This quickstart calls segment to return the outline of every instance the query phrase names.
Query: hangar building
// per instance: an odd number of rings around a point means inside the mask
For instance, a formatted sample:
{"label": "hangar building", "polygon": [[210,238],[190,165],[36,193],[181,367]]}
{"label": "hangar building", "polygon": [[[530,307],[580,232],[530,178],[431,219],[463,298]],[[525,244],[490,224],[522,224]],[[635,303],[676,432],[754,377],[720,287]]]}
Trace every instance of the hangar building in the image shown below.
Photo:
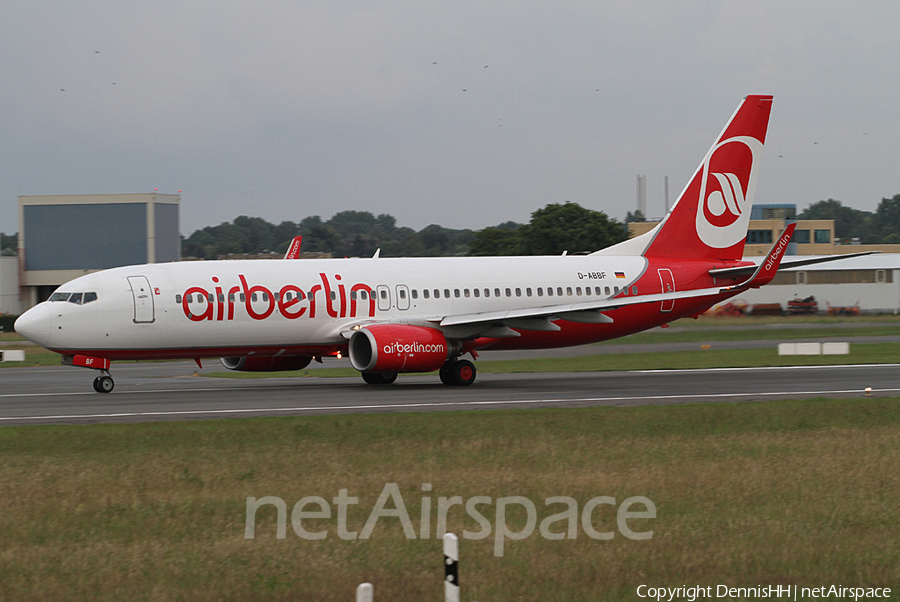
{"label": "hangar building", "polygon": [[55,288],[72,279],[94,271],[127,265],[176,261],[180,259],[179,211],[180,195],[154,193],[132,194],[19,196],[19,276],[24,310],[48,298]]}

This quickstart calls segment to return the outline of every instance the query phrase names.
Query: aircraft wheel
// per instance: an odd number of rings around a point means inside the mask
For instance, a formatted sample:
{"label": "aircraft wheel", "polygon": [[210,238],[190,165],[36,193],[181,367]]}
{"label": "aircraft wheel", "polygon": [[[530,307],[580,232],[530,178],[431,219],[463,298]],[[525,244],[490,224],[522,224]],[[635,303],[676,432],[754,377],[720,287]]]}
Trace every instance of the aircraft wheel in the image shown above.
{"label": "aircraft wheel", "polygon": [[397,378],[397,373],[371,373],[363,372],[362,375],[364,381],[368,384],[374,385],[387,384],[392,384]]}
{"label": "aircraft wheel", "polygon": [[439,372],[441,382],[446,385],[450,386],[455,384],[452,377],[451,372],[454,362],[448,360],[441,368]]}
{"label": "aircraft wheel", "polygon": [[461,386],[467,386],[472,384],[475,380],[477,371],[473,363],[467,360],[459,360],[453,364],[449,371],[451,377],[454,384]]}
{"label": "aircraft wheel", "polygon": [[112,391],[114,387],[114,382],[111,376],[102,376],[95,380],[95,388],[98,392],[103,393],[108,393]]}

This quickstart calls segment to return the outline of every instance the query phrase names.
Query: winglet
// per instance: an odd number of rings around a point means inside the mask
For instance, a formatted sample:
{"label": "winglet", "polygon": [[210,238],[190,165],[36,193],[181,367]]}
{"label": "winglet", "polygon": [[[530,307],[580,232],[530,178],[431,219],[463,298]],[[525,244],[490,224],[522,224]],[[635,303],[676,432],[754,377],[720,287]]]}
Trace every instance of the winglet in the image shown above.
{"label": "winglet", "polygon": [[741,284],[731,287],[727,287],[726,290],[753,288],[758,288],[767,284],[774,278],[780,266],[782,260],[785,254],[791,237],[796,227],[796,223],[791,223],[786,228],[752,276],[748,280]]}
{"label": "winglet", "polygon": [[284,259],[298,259],[300,251],[302,239],[302,236],[297,236],[293,238],[293,239],[285,255]]}

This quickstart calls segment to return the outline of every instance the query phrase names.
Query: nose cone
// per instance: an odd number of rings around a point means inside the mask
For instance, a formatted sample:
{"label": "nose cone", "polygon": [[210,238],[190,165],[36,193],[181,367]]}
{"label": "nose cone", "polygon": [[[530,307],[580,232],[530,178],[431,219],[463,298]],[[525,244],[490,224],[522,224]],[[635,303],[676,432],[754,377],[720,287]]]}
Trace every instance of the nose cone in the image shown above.
{"label": "nose cone", "polygon": [[47,303],[41,303],[27,311],[16,320],[14,327],[17,333],[23,336],[33,342],[44,347],[49,346],[51,331],[51,310]]}

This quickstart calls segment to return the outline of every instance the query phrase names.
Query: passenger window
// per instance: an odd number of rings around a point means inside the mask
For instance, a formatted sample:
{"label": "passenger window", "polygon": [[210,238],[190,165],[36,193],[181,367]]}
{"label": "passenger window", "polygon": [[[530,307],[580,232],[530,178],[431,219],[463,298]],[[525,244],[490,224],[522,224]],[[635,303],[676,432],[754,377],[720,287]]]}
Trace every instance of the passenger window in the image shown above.
{"label": "passenger window", "polygon": [[577,296],[581,296],[582,295],[582,291],[581,287],[576,287],[576,294]]}
{"label": "passenger window", "polygon": [[542,287],[538,287],[537,290],[537,296],[543,296],[543,291]]}
{"label": "passenger window", "polygon": [[425,299],[429,299],[430,294],[428,289],[423,289],[423,298]]}
{"label": "passenger window", "polygon": [[611,294],[610,287],[608,286],[606,287],[605,288],[605,293],[606,295],[610,295]]}
{"label": "passenger window", "polygon": [[617,294],[619,293],[619,288],[620,287],[616,286],[614,288],[614,293]]}
{"label": "passenger window", "polygon": [[251,302],[256,302],[257,300],[257,293],[252,293],[250,299],[251,297]]}
{"label": "passenger window", "polygon": [[367,300],[368,295],[366,290],[360,290],[359,293],[361,299],[363,300]]}
{"label": "passenger window", "polygon": [[246,298],[244,293],[240,293],[239,299],[240,297],[240,302],[243,303],[246,301]]}
{"label": "passenger window", "polygon": [[448,289],[444,289],[444,297],[446,298],[450,298],[450,290]]}
{"label": "passenger window", "polygon": [[461,297],[460,296],[460,290],[458,289],[454,289],[454,296],[457,298]]}
{"label": "passenger window", "polygon": [[235,297],[234,293],[229,293],[228,298],[229,302],[233,303],[235,301]]}
{"label": "passenger window", "polygon": [[465,290],[464,288],[464,296],[467,298],[471,297],[470,296],[470,289],[466,288]]}
{"label": "passenger window", "polygon": [[475,288],[473,291],[474,297],[479,298],[480,296],[480,289]]}
{"label": "passenger window", "polygon": [[[335,291],[331,291],[330,294],[330,299],[332,300],[336,300],[337,298],[337,294]],[[264,292],[264,296],[265,298],[265,294]]]}
{"label": "passenger window", "polygon": [[[595,294],[599,296],[602,294],[601,287],[597,286],[596,288],[595,286]],[[607,295],[608,293],[608,287],[607,289]]]}
{"label": "passenger window", "polygon": [[591,295],[591,291],[590,287],[585,287],[585,295],[589,296]]}
{"label": "passenger window", "polygon": [[175,299],[176,304],[181,304],[182,302],[182,297],[180,294],[176,294]]}
{"label": "passenger window", "polygon": [[506,287],[505,292],[506,297],[511,297],[511,289]]}
{"label": "passenger window", "polygon": [[[399,296],[400,298],[405,300],[406,298],[406,290],[402,289],[400,289],[399,292]],[[332,296],[333,295],[336,293],[332,292]],[[334,296],[331,298],[334,299]]]}
{"label": "passenger window", "polygon": [[69,297],[68,302],[80,305],[82,304],[82,293],[74,293]]}
{"label": "passenger window", "polygon": [[209,293],[208,296],[208,300],[210,303],[214,302],[214,295],[213,293]]}
{"label": "passenger window", "polygon": [[495,288],[494,291],[494,296],[496,297],[500,297],[501,295],[500,290],[499,288]]}
{"label": "passenger window", "polygon": [[415,288],[411,291],[412,299],[417,299],[418,297],[418,292]]}
{"label": "passenger window", "polygon": [[441,297],[439,289],[434,289],[433,294],[434,292],[433,296],[436,300],[437,299]]}
{"label": "passenger window", "polygon": [[[357,301],[358,294],[357,296],[357,291],[351,290],[350,295],[350,299],[355,301],[356,299]],[[287,293],[288,297],[290,294],[291,293]]]}
{"label": "passenger window", "polygon": [[529,297],[533,296],[532,295],[532,289],[529,287],[527,287],[526,290],[526,295]]}
{"label": "passenger window", "polygon": [[637,295],[638,293],[638,291],[637,286],[632,286],[631,292],[632,290],[632,295]]}
{"label": "passenger window", "polygon": [[381,290],[380,293],[381,299],[387,299],[387,291],[385,290]]}
{"label": "passenger window", "polygon": [[553,296],[553,289],[552,287],[548,287],[547,290],[547,295],[549,296]]}
{"label": "passenger window", "polygon": [[223,293],[219,293],[218,296],[218,300],[220,303],[224,303],[224,295]]}
{"label": "passenger window", "polygon": [[[267,302],[269,301],[268,294],[267,292],[263,292],[262,295],[262,300],[263,302]],[[333,292],[332,294],[334,294]]]}
{"label": "passenger window", "polygon": [[573,294],[572,288],[571,287],[567,287],[566,291],[568,296],[572,296]]}
{"label": "passenger window", "polygon": [[521,289],[520,288],[516,288],[515,290],[516,294],[516,297],[521,297],[522,295]]}
{"label": "passenger window", "polygon": [[486,297],[490,297],[490,289],[486,288],[484,290],[484,296]]}
{"label": "passenger window", "polygon": [[273,295],[275,302],[279,302],[280,298],[280,292],[274,292]]}
{"label": "passenger window", "polygon": [[562,287],[557,287],[557,294],[558,296],[562,296],[563,295],[563,291]]}

